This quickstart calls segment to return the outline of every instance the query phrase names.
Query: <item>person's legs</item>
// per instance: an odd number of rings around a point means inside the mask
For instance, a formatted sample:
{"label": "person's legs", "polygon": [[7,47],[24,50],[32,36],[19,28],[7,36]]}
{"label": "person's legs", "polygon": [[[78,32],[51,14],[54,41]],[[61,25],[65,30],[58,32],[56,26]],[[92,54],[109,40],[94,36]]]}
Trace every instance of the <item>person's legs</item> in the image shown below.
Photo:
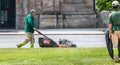
{"label": "person's legs", "polygon": [[30,44],[30,48],[33,48],[34,47],[35,37],[34,39],[34,34],[32,32],[31,37]]}
{"label": "person's legs", "polygon": [[118,35],[118,31],[115,31],[113,35],[112,36],[113,49],[114,60],[115,62],[119,60],[118,51],[118,37],[119,39]]}
{"label": "person's legs", "polygon": [[18,45],[16,46],[19,48],[22,46],[26,45],[31,39],[31,34],[32,33],[28,32],[24,34],[26,35],[26,37],[25,41],[22,42]]}

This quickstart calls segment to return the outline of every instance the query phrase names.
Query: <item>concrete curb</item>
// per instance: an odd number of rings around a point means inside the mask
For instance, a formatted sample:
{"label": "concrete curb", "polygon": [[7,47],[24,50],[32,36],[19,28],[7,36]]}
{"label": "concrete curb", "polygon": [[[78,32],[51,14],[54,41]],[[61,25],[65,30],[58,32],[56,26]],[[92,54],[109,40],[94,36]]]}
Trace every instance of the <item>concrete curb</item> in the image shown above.
{"label": "concrete curb", "polygon": [[[45,31],[41,30],[40,32],[46,35],[104,35],[104,32],[102,31],[71,31],[65,30],[67,31],[59,31],[61,30],[57,31],[51,31],[47,30],[49,31],[43,30]],[[26,33],[23,31],[19,31],[15,32],[0,32],[0,35],[24,35]],[[36,32],[33,34],[38,35],[38,33]]]}
{"label": "concrete curb", "polygon": [[[85,29],[39,29],[40,32],[46,35],[104,35],[105,33],[104,32],[105,28],[85,28],[87,29],[83,28]],[[24,30],[0,30],[0,35],[24,35],[25,34]],[[38,33],[36,32],[33,34],[38,35]]]}

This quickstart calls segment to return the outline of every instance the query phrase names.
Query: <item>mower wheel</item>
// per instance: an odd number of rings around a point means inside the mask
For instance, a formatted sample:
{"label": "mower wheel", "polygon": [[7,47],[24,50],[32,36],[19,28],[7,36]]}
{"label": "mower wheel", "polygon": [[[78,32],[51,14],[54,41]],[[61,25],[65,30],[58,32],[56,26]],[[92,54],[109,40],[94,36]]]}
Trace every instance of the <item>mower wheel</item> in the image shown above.
{"label": "mower wheel", "polygon": [[71,47],[78,47],[74,44],[72,44]]}

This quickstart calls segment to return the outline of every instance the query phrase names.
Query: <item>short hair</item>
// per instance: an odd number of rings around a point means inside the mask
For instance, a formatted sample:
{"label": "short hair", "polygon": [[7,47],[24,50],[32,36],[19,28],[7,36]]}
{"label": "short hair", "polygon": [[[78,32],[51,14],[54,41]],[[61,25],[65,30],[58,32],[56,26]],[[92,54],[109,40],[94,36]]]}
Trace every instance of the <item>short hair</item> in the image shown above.
{"label": "short hair", "polygon": [[112,5],[113,9],[118,9],[119,8],[119,4],[118,6],[113,6]]}

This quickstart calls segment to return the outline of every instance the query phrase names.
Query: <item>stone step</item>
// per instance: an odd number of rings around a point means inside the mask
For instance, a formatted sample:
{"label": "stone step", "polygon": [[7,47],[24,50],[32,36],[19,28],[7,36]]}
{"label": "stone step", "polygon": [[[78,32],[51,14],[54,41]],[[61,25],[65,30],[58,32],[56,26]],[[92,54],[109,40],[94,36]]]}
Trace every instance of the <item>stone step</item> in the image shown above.
{"label": "stone step", "polygon": [[68,15],[94,15],[96,13],[93,11],[86,11],[76,12],[72,12],[68,11],[70,12],[66,11],[64,11],[61,13]]}
{"label": "stone step", "polygon": [[69,4],[78,4],[83,3],[83,0],[64,0],[64,3]]}
{"label": "stone step", "polygon": [[[59,11],[60,14],[59,15],[65,14],[66,15],[92,15],[96,13],[93,11]],[[54,12],[56,11],[43,11],[42,10],[41,15],[56,15]],[[43,12],[44,12],[44,13],[43,14]],[[46,13],[45,14],[45,12],[46,12]],[[52,12],[53,12],[53,13],[52,14]]]}
{"label": "stone step", "polygon": [[95,14],[92,14],[88,15],[64,15],[68,17],[66,18],[77,18],[75,19],[79,18],[83,18],[87,17],[88,18],[92,16],[97,16]]}
{"label": "stone step", "polygon": [[[73,19],[78,19],[82,18],[80,19],[84,18],[88,18],[92,16],[92,17],[96,16],[93,12],[93,14],[83,14],[85,15],[81,14],[83,15],[79,14],[75,15],[77,14],[72,14],[68,15],[70,14],[65,14],[65,16],[63,15],[58,15],[59,20],[60,19],[63,19],[65,17],[66,19],[75,18]],[[40,15],[40,18],[43,19],[56,19],[56,15]]]}
{"label": "stone step", "polygon": [[81,4],[62,4],[61,10],[64,11],[92,11],[93,9],[93,7],[87,6],[87,5],[83,3]]}

